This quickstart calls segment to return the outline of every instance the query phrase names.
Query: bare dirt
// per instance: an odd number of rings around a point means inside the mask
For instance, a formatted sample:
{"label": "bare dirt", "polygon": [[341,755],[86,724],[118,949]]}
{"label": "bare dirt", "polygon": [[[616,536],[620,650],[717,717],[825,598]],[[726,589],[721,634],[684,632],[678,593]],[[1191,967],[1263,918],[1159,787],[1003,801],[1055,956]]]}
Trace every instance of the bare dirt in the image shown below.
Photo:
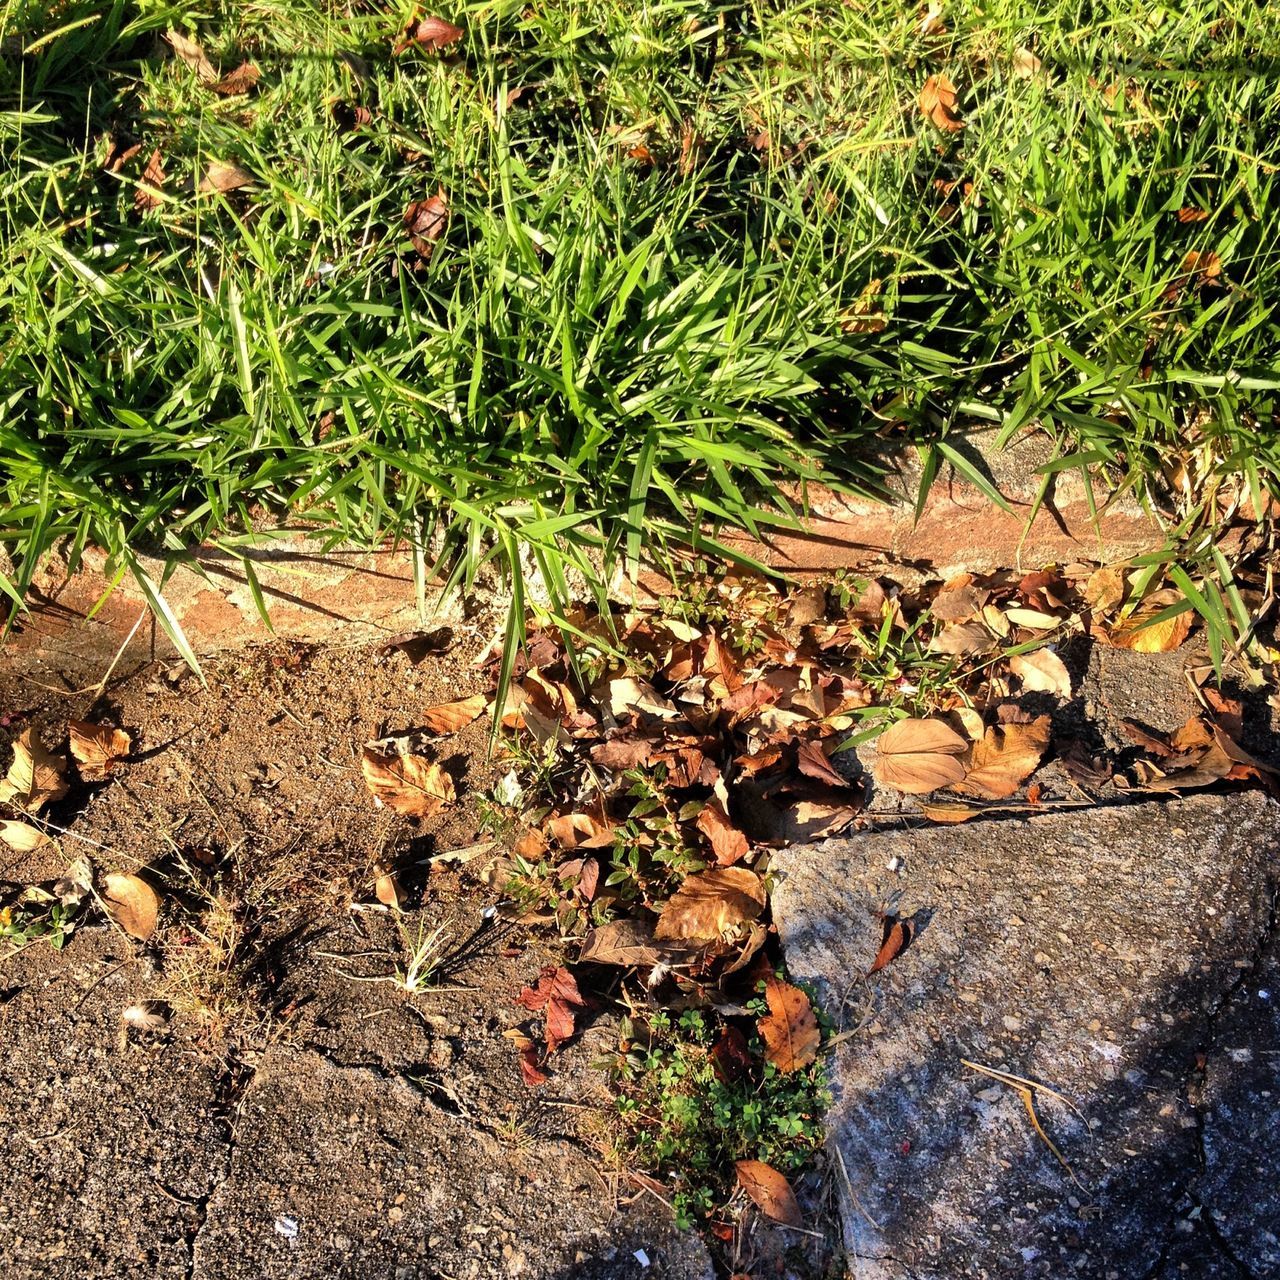
{"label": "bare dirt", "polygon": [[[676,1233],[657,1197],[628,1183],[611,1155],[610,1092],[595,1062],[617,1043],[609,1018],[598,1015],[551,1061],[552,1080],[536,1093],[521,1084],[515,1047],[501,1033],[530,1019],[513,997],[563,953],[553,939],[504,921],[480,876],[484,856],[461,868],[428,860],[482,838],[480,799],[502,770],[489,756],[486,719],[435,743],[435,757],[454,779],[459,799],[436,818],[414,821],[374,807],[358,767],[363,742],[416,729],[427,706],[487,690],[491,679],[470,664],[489,636],[479,624],[455,633],[450,650],[414,666],[403,651],[314,649],[281,643],[206,663],[207,686],[183,667],[153,663],[120,674],[96,704],[10,675],[0,677],[5,744],[32,725],[52,744],[64,741],[68,716],[111,721],[133,737],[132,758],[103,784],[78,784],[46,816],[75,833],[29,854],[6,856],[0,874],[10,884],[50,882],[78,855],[105,871],[138,871],[164,892],[161,928],[148,944],[135,942],[101,920],[77,930],[60,953],[38,942],[7,959],[0,974],[0,1122],[9,1148],[0,1176],[0,1245],[13,1276],[239,1277],[286,1274],[369,1278],[593,1275],[710,1276],[710,1257],[697,1237]],[[431,990],[412,995],[387,979],[407,962],[394,916],[374,899],[375,863],[395,865],[410,898],[403,923],[410,936],[445,927],[445,965]],[[123,1011],[144,1001],[159,1001],[168,1021],[154,1032],[125,1025]]]}

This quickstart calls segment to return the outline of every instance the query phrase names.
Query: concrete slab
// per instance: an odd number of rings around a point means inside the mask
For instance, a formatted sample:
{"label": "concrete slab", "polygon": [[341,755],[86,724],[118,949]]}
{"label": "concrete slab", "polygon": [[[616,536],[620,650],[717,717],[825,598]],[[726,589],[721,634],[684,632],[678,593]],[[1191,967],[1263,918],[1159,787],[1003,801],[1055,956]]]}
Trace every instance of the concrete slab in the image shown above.
{"label": "concrete slab", "polygon": [[[1055,814],[1035,819],[873,835],[790,849],[775,859],[774,913],[793,977],[812,984],[826,1012],[851,1033],[832,1054],[836,1098],[829,1124],[851,1272],[861,1280],[1091,1276],[1274,1275],[1280,1197],[1256,1194],[1260,1176],[1274,1188],[1276,1060],[1272,970],[1280,811],[1258,793],[1245,793]],[[912,944],[877,976],[865,977],[882,939],[881,908],[915,917]],[[1069,1098],[1080,1114],[1048,1095],[1037,1095],[1038,1136],[1018,1091],[978,1067],[1032,1080]]]}

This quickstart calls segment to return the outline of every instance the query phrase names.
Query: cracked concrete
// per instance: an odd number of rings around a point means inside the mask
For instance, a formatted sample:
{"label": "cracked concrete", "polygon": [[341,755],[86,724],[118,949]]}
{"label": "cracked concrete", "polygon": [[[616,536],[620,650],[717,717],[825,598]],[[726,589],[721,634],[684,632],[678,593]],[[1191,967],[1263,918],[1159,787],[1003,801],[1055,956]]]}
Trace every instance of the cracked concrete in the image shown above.
{"label": "cracked concrete", "polygon": [[[791,849],[776,859],[775,916],[794,977],[814,983],[825,1010],[851,1033],[833,1054],[837,1099],[830,1118],[852,1274],[863,1280],[1058,1277],[1276,1276],[1280,1203],[1257,1189],[1278,1185],[1280,1124],[1274,1119],[1278,1036],[1274,865],[1280,830],[1276,807],[1255,792],[836,841]],[[880,908],[914,916],[919,931],[907,950],[869,983],[862,980],[881,941]],[[978,1067],[1029,1078],[1064,1094],[1080,1114],[1043,1092],[1036,1097],[1036,1117],[1065,1160],[1061,1164],[1034,1128],[1019,1092]]]}

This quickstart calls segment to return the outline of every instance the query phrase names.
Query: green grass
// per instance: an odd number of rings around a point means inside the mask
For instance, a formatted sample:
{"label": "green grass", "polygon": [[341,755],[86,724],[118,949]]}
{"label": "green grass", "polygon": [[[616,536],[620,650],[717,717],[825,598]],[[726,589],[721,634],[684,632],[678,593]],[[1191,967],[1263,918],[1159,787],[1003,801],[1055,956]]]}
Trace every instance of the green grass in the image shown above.
{"label": "green grass", "polygon": [[[947,439],[973,421],[999,424],[1005,439],[1036,423],[1058,441],[1059,462],[1146,493],[1182,458],[1193,483],[1185,535],[1214,515],[1205,487],[1234,476],[1256,491],[1280,477],[1277,338],[1280,16],[1250,0],[1177,5],[963,0],[945,8],[946,35],[922,38],[913,7],[879,0],[732,5],[690,0],[496,0],[441,12],[466,30],[449,54],[389,53],[412,10],[294,0],[204,4],[7,4],[0,82],[0,539],[15,561],[9,595],[25,595],[39,558],[58,541],[105,546],[125,573],[137,548],[172,552],[284,518],[342,539],[404,538],[466,585],[489,558],[516,576],[536,566],[558,605],[577,570],[690,544],[715,553],[715,528],[787,520],[786,480],[876,489],[875,447],[922,447],[926,479],[957,455]],[[171,28],[197,36],[224,71],[249,56],[264,74],[249,98],[212,94],[159,40]],[[425,263],[408,245],[403,210],[439,191],[449,200],[449,224]],[[967,128],[945,135],[923,120],[915,101],[926,76],[948,74]],[[153,147],[162,150],[167,179],[158,209],[136,213],[134,189]],[[256,182],[223,197],[194,190],[211,159],[240,165]],[[1171,290],[1190,251],[1220,255],[1219,276]],[[365,104],[376,116],[367,130],[342,134],[331,116],[334,102]],[[120,175],[102,171],[110,131],[143,143]],[[1041,76],[1013,73],[1020,47],[1043,59]],[[883,313],[883,330],[859,321],[859,302]]]}

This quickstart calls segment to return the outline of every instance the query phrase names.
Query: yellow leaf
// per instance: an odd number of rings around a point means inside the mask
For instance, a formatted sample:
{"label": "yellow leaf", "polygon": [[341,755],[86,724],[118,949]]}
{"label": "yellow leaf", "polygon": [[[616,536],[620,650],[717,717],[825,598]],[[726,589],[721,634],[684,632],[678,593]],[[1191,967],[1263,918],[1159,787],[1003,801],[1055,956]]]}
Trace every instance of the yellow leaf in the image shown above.
{"label": "yellow leaf", "polygon": [[55,802],[67,794],[68,788],[63,776],[66,766],[65,757],[47,753],[35,729],[28,729],[13,743],[14,759],[6,777],[0,784],[0,803],[12,804],[34,813],[39,811],[45,803]]}

